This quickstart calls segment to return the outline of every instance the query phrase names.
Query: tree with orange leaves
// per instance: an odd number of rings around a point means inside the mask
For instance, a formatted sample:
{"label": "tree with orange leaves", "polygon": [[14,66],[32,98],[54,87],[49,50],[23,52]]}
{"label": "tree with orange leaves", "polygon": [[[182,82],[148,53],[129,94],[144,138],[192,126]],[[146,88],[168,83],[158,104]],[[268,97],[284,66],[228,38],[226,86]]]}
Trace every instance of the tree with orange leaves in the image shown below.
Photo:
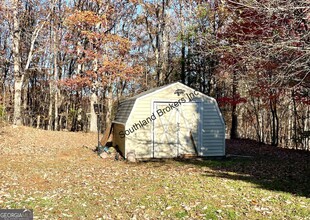
{"label": "tree with orange leaves", "polygon": [[106,7],[105,13],[96,12],[91,10],[75,10],[71,15],[67,17],[65,23],[68,29],[66,40],[66,47],[70,55],[75,57],[76,65],[76,70],[72,76],[63,80],[62,84],[67,87],[82,91],[89,95],[91,100],[91,119],[90,131],[96,131],[97,127],[97,118],[94,111],[93,104],[99,102],[98,95],[105,96],[106,125],[111,122],[111,116],[113,101],[113,88],[116,84],[120,84],[124,82],[133,80],[141,71],[141,67],[135,64],[130,61],[130,42],[128,39],[111,32],[111,28],[113,24],[111,17],[113,13],[113,8]]}

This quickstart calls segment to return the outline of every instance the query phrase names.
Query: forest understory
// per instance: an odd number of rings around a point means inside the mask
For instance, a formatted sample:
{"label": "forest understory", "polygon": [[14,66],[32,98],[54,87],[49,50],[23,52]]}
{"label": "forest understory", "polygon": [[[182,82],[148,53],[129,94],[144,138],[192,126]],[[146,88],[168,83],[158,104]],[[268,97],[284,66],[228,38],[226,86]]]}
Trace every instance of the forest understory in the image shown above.
{"label": "forest understory", "polygon": [[32,0],[15,0],[11,1],[0,1],[0,120],[16,125],[21,125],[49,130],[88,131],[97,131],[97,117],[93,104],[102,104],[99,122],[103,132],[113,119],[120,102],[147,90],[176,82],[180,82],[197,91],[216,99],[219,105],[227,127],[226,136],[232,139],[239,138],[252,139],[265,144],[293,149],[310,150],[310,37],[309,33],[310,5],[309,0],[279,0],[257,1],[248,0],[210,1],[193,0],[189,1],[177,0],[138,1],[134,0],[74,1],[54,0],[50,1]]}

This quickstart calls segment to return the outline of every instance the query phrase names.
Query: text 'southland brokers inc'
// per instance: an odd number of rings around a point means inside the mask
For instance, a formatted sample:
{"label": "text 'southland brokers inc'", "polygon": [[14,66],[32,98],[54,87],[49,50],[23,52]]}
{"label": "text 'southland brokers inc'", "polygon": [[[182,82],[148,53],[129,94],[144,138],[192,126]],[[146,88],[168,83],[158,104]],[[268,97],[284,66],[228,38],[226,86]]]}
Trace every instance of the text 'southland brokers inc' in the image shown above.
{"label": "text 'southland brokers inc'", "polygon": [[160,117],[165,114],[171,111],[172,110],[177,108],[182,105],[182,103],[190,102],[192,101],[194,97],[198,96],[200,94],[196,91],[193,92],[188,94],[189,93],[185,93],[185,97],[180,98],[179,100],[175,102],[167,103],[167,106],[161,109],[156,110],[156,112],[154,112],[148,117],[144,120],[140,120],[137,122],[130,128],[124,131],[120,131],[119,134],[121,138],[123,138],[133,133],[137,130],[147,125],[151,122],[157,119],[157,117]]}

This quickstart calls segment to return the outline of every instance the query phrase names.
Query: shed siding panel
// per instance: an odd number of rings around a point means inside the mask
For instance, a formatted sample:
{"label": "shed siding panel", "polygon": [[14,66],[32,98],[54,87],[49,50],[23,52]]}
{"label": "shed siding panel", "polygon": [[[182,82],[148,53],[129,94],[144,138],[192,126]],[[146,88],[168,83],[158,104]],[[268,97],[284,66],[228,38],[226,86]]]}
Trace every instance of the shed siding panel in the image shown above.
{"label": "shed siding panel", "polygon": [[225,125],[224,125],[221,117],[222,117],[217,107],[217,104],[212,101],[206,99],[203,105],[202,114],[203,121],[202,132],[203,133],[202,138],[202,150],[204,155],[207,156],[224,156],[225,154]]}
{"label": "shed siding panel", "polygon": [[[151,115],[151,104],[146,101],[138,99],[136,102],[129,119],[126,125],[126,129],[134,130],[134,132],[126,136],[126,148],[127,148],[126,152],[134,152],[137,158],[149,158],[153,157],[152,140],[152,121],[147,121],[147,125],[142,127],[139,126],[139,122],[140,120],[143,124],[143,120],[147,120]],[[132,128],[136,123],[137,129]]]}
{"label": "shed siding panel", "polygon": [[152,139],[151,135],[150,128],[151,125],[148,125],[144,127],[127,136],[126,139],[126,153],[130,152],[134,152],[136,156],[136,158],[150,158],[153,156],[152,153]]}

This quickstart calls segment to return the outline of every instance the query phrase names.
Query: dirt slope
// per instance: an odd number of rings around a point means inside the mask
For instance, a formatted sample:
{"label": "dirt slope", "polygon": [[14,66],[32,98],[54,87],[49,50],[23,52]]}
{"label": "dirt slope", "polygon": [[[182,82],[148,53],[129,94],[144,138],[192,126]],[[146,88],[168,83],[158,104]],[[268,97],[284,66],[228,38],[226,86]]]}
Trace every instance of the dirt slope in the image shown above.
{"label": "dirt slope", "polygon": [[58,131],[49,131],[27,127],[18,127],[8,126],[0,129],[0,155],[33,155],[31,156],[46,154],[50,155],[55,154],[66,151],[73,151],[78,148],[82,147],[83,145],[88,146],[94,148],[97,142],[97,138],[96,134],[92,133],[78,133]]}

